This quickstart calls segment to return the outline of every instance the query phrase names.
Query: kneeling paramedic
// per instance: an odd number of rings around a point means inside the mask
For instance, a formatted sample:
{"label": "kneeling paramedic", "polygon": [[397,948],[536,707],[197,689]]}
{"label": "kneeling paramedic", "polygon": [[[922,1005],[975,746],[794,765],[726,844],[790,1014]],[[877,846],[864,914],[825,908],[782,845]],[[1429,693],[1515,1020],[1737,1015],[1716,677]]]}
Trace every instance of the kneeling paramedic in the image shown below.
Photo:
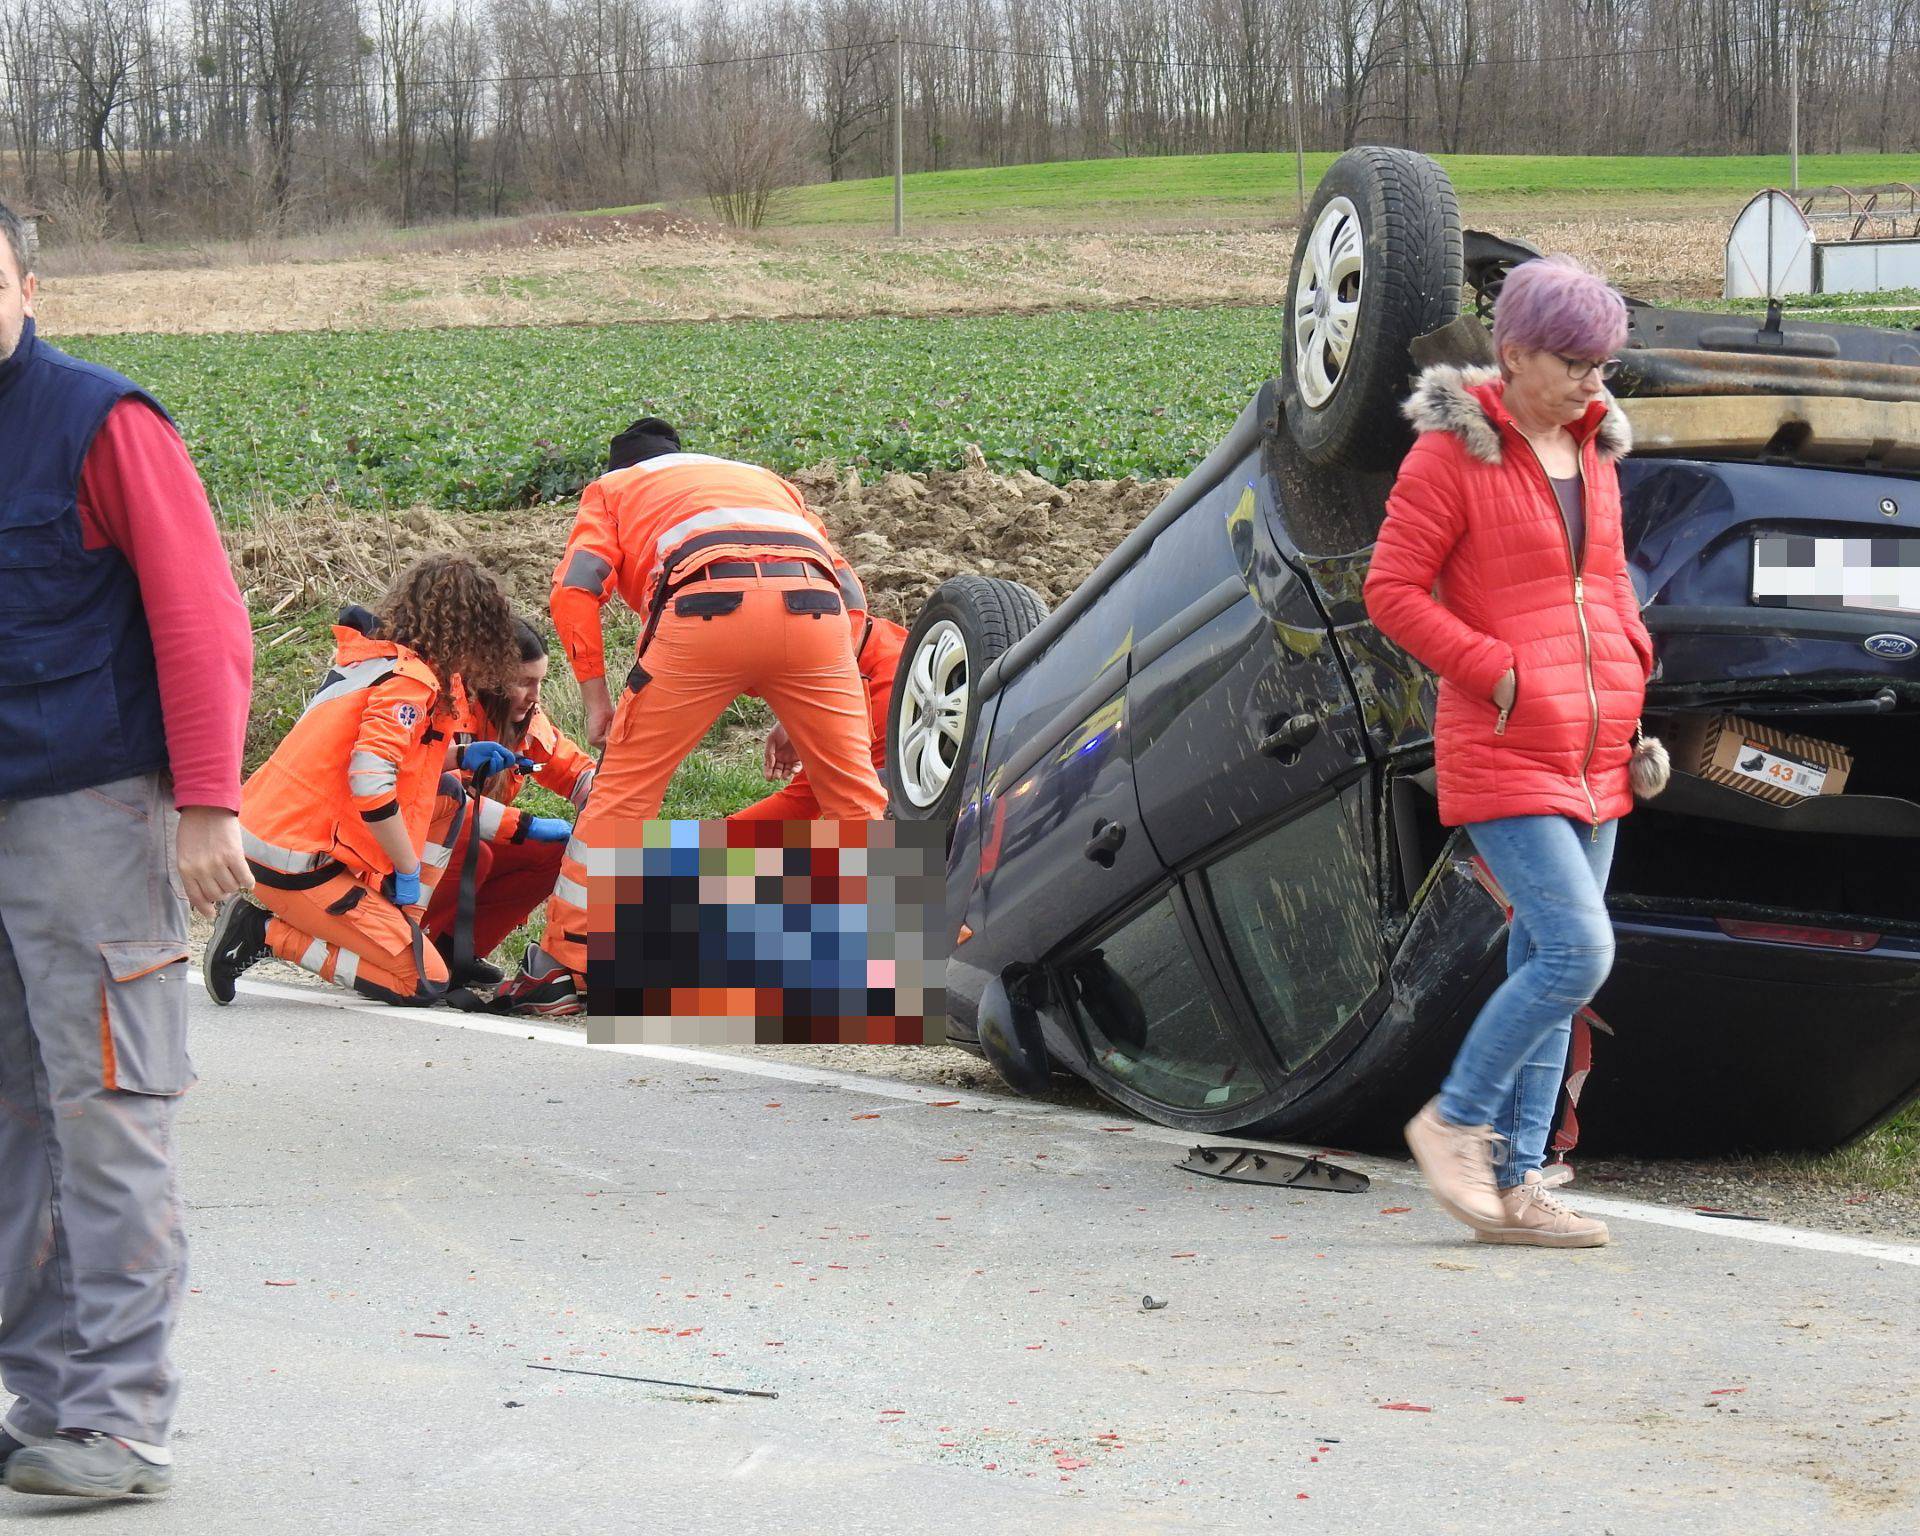
{"label": "kneeling paramedic", "polygon": [[481,693],[476,700],[476,729],[494,738],[463,747],[459,761],[461,778],[474,797],[474,811],[451,843],[447,867],[427,907],[425,929],[448,962],[455,984],[493,984],[503,977],[484,960],[551,895],[560,873],[564,844],[500,835],[489,835],[489,821],[498,821],[502,807],[511,806],[529,781],[572,803],[576,810],[585,806],[596,772],[594,758],[562,732],[541,706],[541,689],[550,666],[546,640],[526,619],[514,620],[520,663],[516,677],[503,694]]}
{"label": "kneeling paramedic", "polygon": [[[496,1005],[528,1014],[582,1012],[587,955],[587,883],[590,873],[610,873],[612,851],[658,814],[673,773],[731,701],[746,692],[766,699],[806,765],[823,813],[834,820],[875,820],[885,816],[885,798],[871,761],[869,716],[846,617],[849,607],[866,608],[860,586],[797,489],[765,468],[685,451],[670,424],[648,416],[613,440],[608,472],[586,489],[568,546],[556,570],[551,609],[563,647],[581,687],[590,743],[605,746],[599,773],[565,856],[541,944],[529,950],[523,971],[496,994]],[[606,685],[600,608],[616,590],[644,622],[640,645],[617,712]]]}
{"label": "kneeling paramedic", "polygon": [[[447,770],[450,736],[467,718],[464,686],[501,688],[518,665],[512,613],[495,577],[464,557],[441,556],[422,560],[402,576],[380,612],[378,639],[339,626],[334,666],[292,731],[242,788],[241,833],[261,909],[236,898],[223,907],[206,952],[204,982],[216,1003],[231,1002],[239,974],[269,954],[381,1002],[421,1006],[443,1000],[450,982],[446,963],[419,926],[427,895],[449,859],[447,844],[431,839],[436,817],[450,830],[468,801],[464,788]],[[504,812],[495,833],[564,841],[567,822]]]}

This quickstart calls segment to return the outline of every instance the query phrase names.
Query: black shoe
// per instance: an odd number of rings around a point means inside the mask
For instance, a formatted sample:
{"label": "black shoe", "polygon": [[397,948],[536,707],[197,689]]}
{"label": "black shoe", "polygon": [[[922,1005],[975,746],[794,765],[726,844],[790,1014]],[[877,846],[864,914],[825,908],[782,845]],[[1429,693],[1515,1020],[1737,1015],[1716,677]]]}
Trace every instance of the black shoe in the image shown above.
{"label": "black shoe", "polygon": [[585,1000],[578,989],[572,974],[564,969],[558,969],[545,976],[536,978],[523,971],[502,985],[495,993],[492,1007],[494,1012],[526,1016],[543,1016],[552,1017],[578,1015],[585,1011]]}
{"label": "black shoe", "polygon": [[270,956],[272,952],[265,940],[269,914],[247,900],[244,895],[236,894],[227,899],[218,912],[202,961],[202,973],[207,992],[215,1003],[224,1006],[234,999],[238,976],[255,963]]}
{"label": "black shoe", "polygon": [[15,1492],[72,1497],[110,1498],[136,1494],[164,1494],[172,1488],[173,1468],[147,1462],[114,1437],[92,1431],[64,1430],[48,1445],[19,1449],[6,1461],[5,1484]]}
{"label": "black shoe", "polygon": [[483,960],[477,958],[461,963],[456,962],[451,953],[451,941],[444,937],[433,941],[449,970],[449,986],[453,988],[494,987],[505,981],[505,972]]}

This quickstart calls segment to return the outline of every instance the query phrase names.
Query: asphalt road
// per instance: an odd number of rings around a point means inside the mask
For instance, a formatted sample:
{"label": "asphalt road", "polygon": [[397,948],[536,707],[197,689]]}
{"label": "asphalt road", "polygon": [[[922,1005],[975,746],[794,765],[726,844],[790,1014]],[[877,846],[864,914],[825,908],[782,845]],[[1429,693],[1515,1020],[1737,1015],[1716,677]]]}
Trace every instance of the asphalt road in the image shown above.
{"label": "asphalt road", "polygon": [[[589,1048],[574,1031],[375,1009],[264,985],[224,1011],[199,1003],[192,1049],[201,1075],[180,1128],[195,1271],[177,1350],[185,1372],[172,1499],[88,1509],[0,1492],[13,1520],[83,1518],[86,1532],[1145,1531],[1911,1532],[1919,1519],[1920,1249],[1589,1199],[1614,1224],[1614,1247],[1579,1253],[1477,1247],[1426,1201],[1401,1165],[1350,1159],[1375,1177],[1366,1195],[1301,1194],[1194,1179],[1173,1167],[1190,1139],[1124,1117],[670,1048]],[[691,1389],[533,1370],[536,1365],[664,1378]]]}

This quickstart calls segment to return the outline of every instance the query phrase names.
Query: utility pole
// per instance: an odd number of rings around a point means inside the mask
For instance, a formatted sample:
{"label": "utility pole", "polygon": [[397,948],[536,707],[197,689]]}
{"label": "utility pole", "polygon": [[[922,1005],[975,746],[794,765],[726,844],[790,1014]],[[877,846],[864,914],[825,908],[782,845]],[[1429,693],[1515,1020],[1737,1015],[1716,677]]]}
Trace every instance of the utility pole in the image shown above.
{"label": "utility pole", "polygon": [[902,37],[897,34],[895,41],[895,68],[896,84],[894,104],[894,196],[893,231],[896,236],[904,236],[904,45]]}
{"label": "utility pole", "polygon": [[1799,41],[1793,19],[1790,15],[1788,29],[1790,118],[1790,190],[1797,193],[1800,188],[1799,165],[1800,137],[1800,90]]}
{"label": "utility pole", "polygon": [[1292,61],[1292,87],[1290,91],[1290,100],[1296,167],[1297,196],[1301,221],[1305,221],[1307,205],[1304,170],[1304,153],[1300,106],[1301,74],[1298,49],[1296,43]]}

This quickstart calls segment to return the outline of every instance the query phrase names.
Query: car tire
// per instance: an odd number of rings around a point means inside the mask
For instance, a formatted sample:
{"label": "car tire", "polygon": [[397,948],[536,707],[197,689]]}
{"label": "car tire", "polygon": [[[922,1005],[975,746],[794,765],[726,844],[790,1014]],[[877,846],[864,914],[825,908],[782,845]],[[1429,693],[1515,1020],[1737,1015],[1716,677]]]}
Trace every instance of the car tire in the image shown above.
{"label": "car tire", "polygon": [[1024,584],[968,574],[947,580],[933,593],[906,639],[888,716],[886,787],[895,820],[950,821],[957,815],[979,713],[977,683],[990,665],[1047,617],[1045,599]]}
{"label": "car tire", "polygon": [[1457,202],[1450,180],[1435,161],[1413,151],[1367,145],[1342,154],[1322,178],[1302,223],[1289,273],[1283,348],[1282,388],[1285,417],[1293,439],[1308,458],[1324,466],[1361,470],[1392,468],[1411,443],[1411,431],[1399,412],[1413,373],[1410,343],[1448,323],[1459,314],[1463,287],[1463,241]]}

